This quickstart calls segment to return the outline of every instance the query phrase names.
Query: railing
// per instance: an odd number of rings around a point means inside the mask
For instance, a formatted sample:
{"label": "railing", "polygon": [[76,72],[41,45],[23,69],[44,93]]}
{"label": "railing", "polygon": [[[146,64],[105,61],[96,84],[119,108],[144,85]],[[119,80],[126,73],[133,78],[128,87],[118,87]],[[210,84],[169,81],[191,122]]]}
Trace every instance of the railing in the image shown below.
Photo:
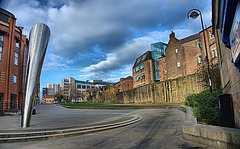
{"label": "railing", "polygon": [[3,115],[3,109],[4,111],[5,112],[17,112],[18,111],[18,107],[17,102],[0,102],[0,115],[2,113]]}

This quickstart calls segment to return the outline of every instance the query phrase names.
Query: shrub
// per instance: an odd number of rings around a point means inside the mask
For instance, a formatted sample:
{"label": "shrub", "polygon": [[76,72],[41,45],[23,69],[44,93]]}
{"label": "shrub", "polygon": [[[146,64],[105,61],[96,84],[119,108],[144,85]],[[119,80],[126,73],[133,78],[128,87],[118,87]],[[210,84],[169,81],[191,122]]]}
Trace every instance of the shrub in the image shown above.
{"label": "shrub", "polygon": [[201,122],[213,125],[218,125],[219,123],[219,112],[218,101],[218,97],[221,92],[220,90],[213,90],[212,95],[209,90],[206,91],[204,91],[198,94],[193,94],[188,96],[185,101],[185,105],[193,107],[194,113],[198,121]]}

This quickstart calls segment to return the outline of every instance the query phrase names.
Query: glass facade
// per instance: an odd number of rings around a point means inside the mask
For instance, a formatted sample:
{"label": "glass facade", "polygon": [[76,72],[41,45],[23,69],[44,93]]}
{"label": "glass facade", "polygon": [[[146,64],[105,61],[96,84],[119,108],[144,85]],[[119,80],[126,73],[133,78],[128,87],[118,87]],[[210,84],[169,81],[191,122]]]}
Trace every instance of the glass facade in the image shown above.
{"label": "glass facade", "polygon": [[154,70],[154,80],[156,81],[160,80],[159,69],[158,57],[159,58],[164,57],[165,55],[165,50],[167,46],[168,45],[162,42],[158,42],[156,43],[151,44],[151,51],[153,60]]}

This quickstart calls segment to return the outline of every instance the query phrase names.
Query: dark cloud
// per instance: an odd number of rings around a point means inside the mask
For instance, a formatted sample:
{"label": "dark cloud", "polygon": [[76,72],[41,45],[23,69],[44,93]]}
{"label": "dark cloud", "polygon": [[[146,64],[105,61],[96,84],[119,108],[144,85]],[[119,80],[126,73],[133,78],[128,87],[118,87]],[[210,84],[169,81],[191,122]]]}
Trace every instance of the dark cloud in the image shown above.
{"label": "dark cloud", "polygon": [[[18,19],[18,25],[25,27],[24,34],[28,33],[33,25],[40,22],[47,24],[51,30],[51,37],[48,49],[52,55],[47,55],[49,64],[46,62],[45,67],[49,69],[55,66],[62,67],[68,69],[72,66],[82,68],[81,72],[93,72],[105,75],[109,72],[113,70],[121,69],[125,66],[129,66],[134,62],[135,58],[150,48],[150,43],[157,40],[168,41],[168,36],[172,30],[178,30],[178,36],[187,35],[186,33],[197,33],[201,28],[199,19],[191,20],[187,20],[187,12],[193,8],[197,8],[201,10],[204,16],[205,23],[209,26],[211,17],[211,0],[204,1],[194,0],[146,0],[144,1],[134,0],[50,0],[3,0],[3,7],[15,14]],[[51,56],[57,57],[56,61],[51,61]],[[97,46],[99,51],[93,50]],[[72,61],[68,63],[63,60]],[[95,63],[93,59],[96,59]]]}

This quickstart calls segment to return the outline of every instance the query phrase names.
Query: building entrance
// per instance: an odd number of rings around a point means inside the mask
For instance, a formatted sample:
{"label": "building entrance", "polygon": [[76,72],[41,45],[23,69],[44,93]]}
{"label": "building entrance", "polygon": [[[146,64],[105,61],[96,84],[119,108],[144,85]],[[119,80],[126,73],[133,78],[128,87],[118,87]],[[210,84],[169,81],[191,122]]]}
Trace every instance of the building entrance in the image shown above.
{"label": "building entrance", "polygon": [[0,93],[0,116],[4,115],[3,114],[3,95],[4,94]]}

